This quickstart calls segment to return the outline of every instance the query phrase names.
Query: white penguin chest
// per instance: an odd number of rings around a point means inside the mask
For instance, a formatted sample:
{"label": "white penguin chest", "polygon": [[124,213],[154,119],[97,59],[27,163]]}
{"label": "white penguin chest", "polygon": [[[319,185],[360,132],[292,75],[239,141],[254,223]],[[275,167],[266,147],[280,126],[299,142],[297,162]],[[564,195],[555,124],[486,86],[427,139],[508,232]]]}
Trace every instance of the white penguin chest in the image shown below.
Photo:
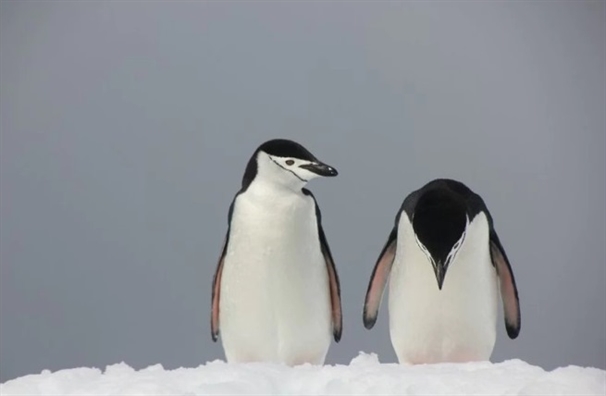
{"label": "white penguin chest", "polygon": [[403,218],[399,228],[397,253],[394,261],[389,292],[390,331],[395,350],[401,361],[424,362],[484,360],[489,358],[495,341],[498,292],[496,273],[490,259],[487,223],[482,213],[468,226],[466,238],[455,259],[448,268],[442,289],[440,290],[430,263],[415,241],[412,227],[407,218]]}
{"label": "white penguin chest", "polygon": [[319,251],[317,224],[313,200],[309,197],[296,193],[282,194],[268,192],[258,193],[251,191],[238,197],[232,217],[230,239],[227,254],[231,256],[247,255],[251,258],[258,258],[268,265],[280,266],[280,260],[286,259],[295,261],[299,258],[309,260],[309,256],[315,251]]}
{"label": "white penguin chest", "polygon": [[326,266],[320,247],[314,201],[311,197],[295,192],[253,190],[237,196],[233,211],[221,285],[220,318],[223,338],[227,353],[228,349],[244,351],[256,356],[261,353],[267,358],[283,361],[299,350],[304,351],[310,348],[324,354],[330,342],[330,296]]}

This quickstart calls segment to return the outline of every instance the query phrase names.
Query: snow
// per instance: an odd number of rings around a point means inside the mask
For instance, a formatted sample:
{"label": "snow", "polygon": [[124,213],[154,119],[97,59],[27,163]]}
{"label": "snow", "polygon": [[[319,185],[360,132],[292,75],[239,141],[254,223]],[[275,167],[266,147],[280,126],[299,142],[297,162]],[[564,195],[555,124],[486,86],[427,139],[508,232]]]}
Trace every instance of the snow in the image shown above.
{"label": "snow", "polygon": [[295,367],[265,363],[229,364],[218,360],[193,368],[166,370],[159,364],[137,371],[123,363],[108,366],[104,371],[96,368],[79,368],[62,370],[52,373],[46,369],[40,374],[23,376],[0,385],[1,396],[16,395],[227,395],[237,394],[322,395],[463,395],[606,395],[606,370],[570,366],[548,371],[519,360],[511,360],[500,363],[480,362],[460,364],[409,365],[381,364],[375,354],[360,353],[349,365],[321,366],[304,365]]}

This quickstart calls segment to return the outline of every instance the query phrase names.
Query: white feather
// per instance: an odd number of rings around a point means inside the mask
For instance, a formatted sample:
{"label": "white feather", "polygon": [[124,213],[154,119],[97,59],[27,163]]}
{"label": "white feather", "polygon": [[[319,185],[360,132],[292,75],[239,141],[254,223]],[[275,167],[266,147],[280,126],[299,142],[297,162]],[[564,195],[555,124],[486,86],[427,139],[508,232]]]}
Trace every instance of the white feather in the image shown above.
{"label": "white feather", "polygon": [[[323,363],[331,341],[330,294],[326,266],[320,246],[313,198],[303,194],[298,185],[294,188],[288,185],[276,184],[274,179],[257,177],[247,190],[236,198],[231,223],[230,238],[226,254],[221,284],[220,315],[221,337],[228,362],[269,361],[292,365],[306,363],[319,364]],[[272,164],[260,165],[259,174],[263,175],[264,167]],[[295,176],[286,174],[295,184]]]}
{"label": "white feather", "polygon": [[432,363],[436,362],[488,360],[492,353],[496,338],[496,324],[498,308],[497,274],[490,260],[488,223],[484,213],[479,213],[467,227],[465,238],[454,260],[448,268],[441,291],[438,286],[430,261],[417,243],[411,223],[405,213],[401,217],[398,230],[397,249],[390,280],[389,302],[390,332],[393,347],[400,362],[417,363]]}

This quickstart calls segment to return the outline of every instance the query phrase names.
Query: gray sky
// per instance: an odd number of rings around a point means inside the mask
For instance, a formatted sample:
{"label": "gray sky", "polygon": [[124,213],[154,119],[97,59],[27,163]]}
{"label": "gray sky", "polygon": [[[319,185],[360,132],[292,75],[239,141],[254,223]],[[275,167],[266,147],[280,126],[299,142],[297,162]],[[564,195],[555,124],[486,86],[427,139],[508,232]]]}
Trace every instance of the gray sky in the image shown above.
{"label": "gray sky", "polygon": [[436,176],[460,179],[485,198],[515,273],[521,298],[522,328],[518,340],[508,340],[501,317],[493,361],[517,358],[548,368],[571,364],[606,367],[606,162],[606,53],[605,2],[596,1],[344,3],[142,2],[2,1],[0,7],[1,246],[0,289],[0,381],[41,370],[105,365],[123,361],[137,368],[161,362],[166,368],[198,365],[224,356],[220,344],[211,342],[209,326],[210,284],[226,228],[227,210],[251,152],[263,141],[276,137],[293,138],[340,171],[338,178],[312,181],[310,185],[322,208],[325,228],[341,279],[344,314],[343,341],[330,347],[327,363],[347,363],[360,351],[377,352],[382,363],[396,361],[389,339],[387,303],[383,305],[376,327],[370,332],[362,326],[362,305],[370,273],[405,196]]}

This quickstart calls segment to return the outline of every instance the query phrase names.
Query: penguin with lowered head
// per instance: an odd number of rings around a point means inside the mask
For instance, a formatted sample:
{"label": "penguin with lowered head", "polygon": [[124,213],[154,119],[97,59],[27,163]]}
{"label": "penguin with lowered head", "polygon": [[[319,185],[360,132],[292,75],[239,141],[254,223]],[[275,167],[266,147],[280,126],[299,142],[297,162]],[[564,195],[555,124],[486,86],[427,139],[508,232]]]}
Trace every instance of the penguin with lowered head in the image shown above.
{"label": "penguin with lowered head", "polygon": [[516,339],[520,330],[520,309],[516,284],[509,260],[496,232],[491,214],[482,198],[459,181],[438,178],[407,196],[397,214],[394,226],[376,263],[368,286],[363,313],[364,326],[369,329],[375,325],[385,285],[389,278],[389,325],[391,342],[399,361],[411,364],[489,360],[495,344],[499,294],[502,300],[507,335]]}

